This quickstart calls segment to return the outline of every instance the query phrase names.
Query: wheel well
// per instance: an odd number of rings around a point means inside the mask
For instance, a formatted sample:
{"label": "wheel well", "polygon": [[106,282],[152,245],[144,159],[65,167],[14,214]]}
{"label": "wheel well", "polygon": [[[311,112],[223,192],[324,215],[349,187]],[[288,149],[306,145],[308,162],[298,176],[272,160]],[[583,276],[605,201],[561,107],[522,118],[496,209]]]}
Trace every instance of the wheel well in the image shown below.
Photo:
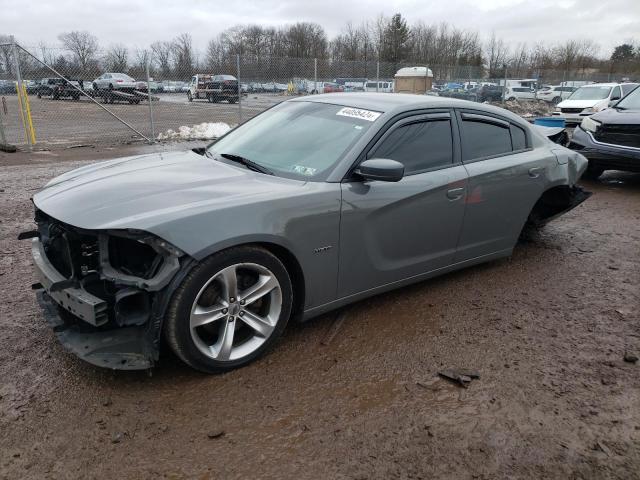
{"label": "wheel well", "polygon": [[249,244],[259,246],[269,251],[281,261],[282,261],[291,276],[294,298],[294,302],[292,310],[292,317],[295,321],[302,314],[305,302],[305,284],[303,271],[296,257],[286,248],[276,244],[267,242]]}
{"label": "wheel well", "polygon": [[529,215],[526,224],[533,226],[541,226],[559,214],[571,208],[574,204],[574,200],[576,192],[575,187],[566,185],[559,185],[551,188],[545,191],[534,205]]}

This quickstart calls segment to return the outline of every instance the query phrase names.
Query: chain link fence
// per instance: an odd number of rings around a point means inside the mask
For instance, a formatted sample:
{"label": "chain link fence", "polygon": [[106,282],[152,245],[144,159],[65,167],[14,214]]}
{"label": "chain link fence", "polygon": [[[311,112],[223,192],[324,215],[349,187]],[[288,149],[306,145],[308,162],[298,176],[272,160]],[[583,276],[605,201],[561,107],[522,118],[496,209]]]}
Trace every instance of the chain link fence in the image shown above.
{"label": "chain link fence", "polygon": [[[170,60],[151,55],[148,51],[136,52],[135,58],[128,58],[126,52],[119,59],[116,51],[95,55],[102,60],[72,59],[64,49],[49,48],[39,51],[14,44],[2,44],[0,52],[6,60],[4,72],[0,72],[0,142],[17,145],[21,148],[51,149],[82,145],[99,145],[214,138],[227,130],[288,98],[321,93],[354,91],[394,92],[394,75],[401,68],[415,65],[369,61],[346,61],[331,59],[265,57],[244,55],[226,55],[201,61],[196,58]],[[481,101],[503,101],[501,85],[518,83],[512,79],[528,79],[524,86],[563,85],[577,87],[589,82],[636,80],[622,73],[596,71],[587,69],[566,71],[552,70],[527,71],[508,67],[489,75],[484,67],[461,65],[428,65],[432,73],[430,90],[422,93]]]}

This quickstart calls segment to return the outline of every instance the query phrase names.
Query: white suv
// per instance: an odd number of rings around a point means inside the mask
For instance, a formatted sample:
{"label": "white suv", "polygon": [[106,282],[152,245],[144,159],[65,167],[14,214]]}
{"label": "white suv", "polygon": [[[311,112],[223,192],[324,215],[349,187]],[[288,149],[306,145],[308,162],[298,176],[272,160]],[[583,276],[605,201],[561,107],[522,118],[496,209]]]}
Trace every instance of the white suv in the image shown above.
{"label": "white suv", "polygon": [[614,83],[599,83],[586,85],[579,88],[566,100],[559,103],[553,113],[554,116],[563,117],[568,124],[580,124],[584,118],[603,110],[609,107],[610,103],[619,100],[635,88],[639,84],[635,83],[626,83],[622,84]]}
{"label": "white suv", "polygon": [[539,100],[543,100],[550,103],[556,105],[562,101],[568,98],[578,87],[565,86],[555,85],[557,86],[550,86],[537,91],[536,96]]}
{"label": "white suv", "polygon": [[510,86],[506,88],[505,95],[505,99],[510,101],[519,100],[535,100],[535,92],[531,87],[527,87]]}

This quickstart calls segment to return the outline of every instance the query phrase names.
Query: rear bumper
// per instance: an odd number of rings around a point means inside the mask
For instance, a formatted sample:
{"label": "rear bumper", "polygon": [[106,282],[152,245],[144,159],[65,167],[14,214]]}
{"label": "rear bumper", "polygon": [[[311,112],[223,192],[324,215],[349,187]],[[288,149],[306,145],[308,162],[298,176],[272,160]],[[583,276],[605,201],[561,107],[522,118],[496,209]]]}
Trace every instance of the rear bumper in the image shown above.
{"label": "rear bumper", "polygon": [[590,164],[598,167],[635,172],[640,172],[640,149],[631,147],[627,147],[601,143],[595,140],[592,135],[581,128],[576,128],[573,134],[569,147],[574,150],[579,152],[590,160]]}

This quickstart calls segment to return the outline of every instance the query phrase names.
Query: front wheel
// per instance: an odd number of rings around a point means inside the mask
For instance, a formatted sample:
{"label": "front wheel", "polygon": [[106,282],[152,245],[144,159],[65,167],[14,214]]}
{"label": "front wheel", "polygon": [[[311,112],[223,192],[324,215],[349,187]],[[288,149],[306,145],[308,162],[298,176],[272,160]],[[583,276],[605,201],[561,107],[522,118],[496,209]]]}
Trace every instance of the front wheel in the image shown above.
{"label": "front wheel", "polygon": [[217,373],[244,366],[260,356],[271,347],[282,333],[290,317],[293,300],[292,284],[286,268],[277,257],[262,248],[248,246],[232,248],[213,255],[194,268],[186,277],[173,295],[165,320],[164,333],[167,342],[178,357],[193,368],[208,373]]}
{"label": "front wheel", "polygon": [[559,104],[562,100],[561,97],[557,96],[552,99],[552,104],[555,105]]}
{"label": "front wheel", "polygon": [[193,100],[193,96],[192,96],[191,92],[187,92],[187,97],[189,102],[192,102]]}

